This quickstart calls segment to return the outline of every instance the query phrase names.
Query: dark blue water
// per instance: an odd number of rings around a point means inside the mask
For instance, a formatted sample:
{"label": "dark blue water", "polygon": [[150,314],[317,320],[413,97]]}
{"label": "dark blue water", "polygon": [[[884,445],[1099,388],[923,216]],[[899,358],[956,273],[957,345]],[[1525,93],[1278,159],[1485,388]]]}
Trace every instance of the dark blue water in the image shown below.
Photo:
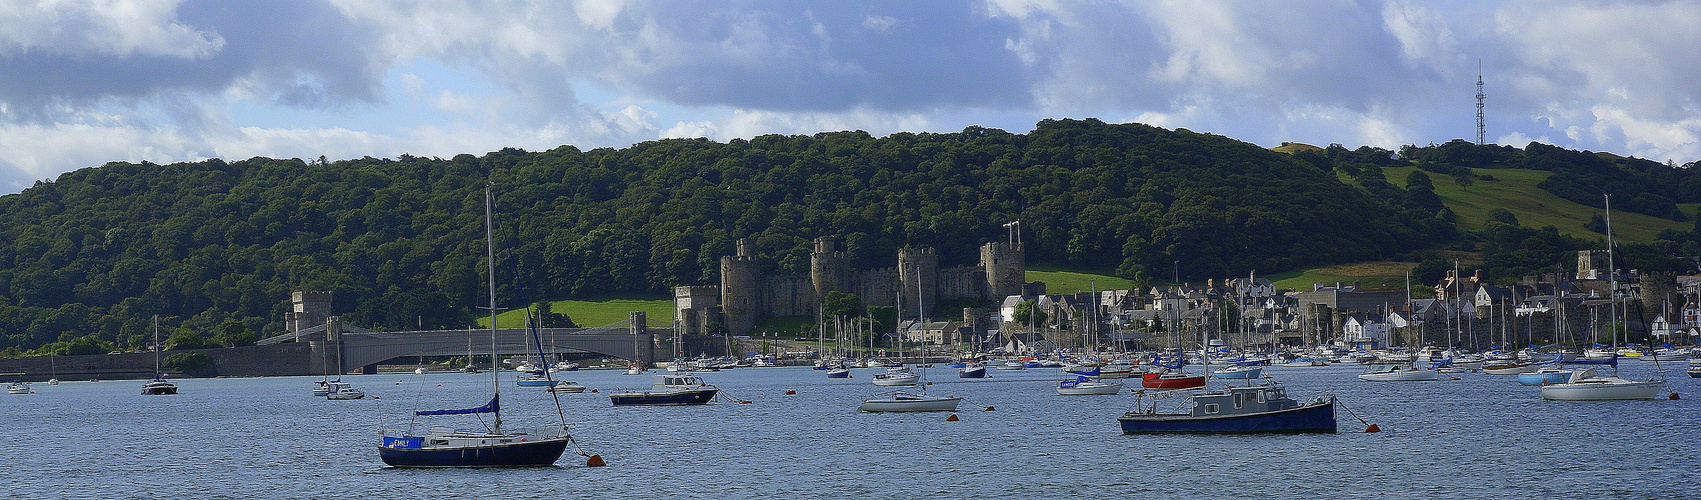
{"label": "dark blue water", "polygon": [[[870,383],[874,370],[857,370],[853,379],[831,380],[808,368],[754,368],[703,374],[732,397],[752,402],[701,407],[611,407],[605,393],[614,388],[647,385],[649,379],[613,371],[582,371],[565,375],[600,392],[562,395],[561,403],[582,447],[607,459],[608,467],[588,468],[581,456],[564,456],[558,468],[493,470],[413,470],[384,468],[375,452],[379,428],[404,427],[411,410],[477,406],[488,398],[490,375],[396,374],[345,377],[381,399],[331,402],[308,394],[315,378],[185,379],[179,396],[139,396],[140,381],[69,382],[2,399],[7,438],[0,441],[0,481],[10,498],[826,498],[1148,498],[1412,498],[1462,496],[1488,498],[1701,498],[1695,463],[1700,459],[1701,381],[1673,371],[1669,387],[1685,397],[1679,401],[1548,402],[1510,376],[1464,373],[1458,381],[1377,383],[1358,381],[1354,364],[1325,368],[1267,368],[1298,399],[1329,393],[1384,432],[1370,433],[1347,411],[1339,412],[1341,434],[1285,436],[1122,436],[1115,418],[1133,407],[1135,396],[1058,396],[1053,389],[1058,370],[995,371],[989,380],[958,380],[951,369],[927,369],[933,393],[963,396],[968,403],[996,407],[989,412],[964,403],[956,423],[943,414],[861,414],[854,410],[860,400],[883,391]],[[506,424],[518,426],[552,422],[555,408],[541,391],[518,388],[503,374]],[[1629,378],[1652,374],[1652,362],[1630,361],[1622,369]],[[463,417],[429,417],[449,425]]]}

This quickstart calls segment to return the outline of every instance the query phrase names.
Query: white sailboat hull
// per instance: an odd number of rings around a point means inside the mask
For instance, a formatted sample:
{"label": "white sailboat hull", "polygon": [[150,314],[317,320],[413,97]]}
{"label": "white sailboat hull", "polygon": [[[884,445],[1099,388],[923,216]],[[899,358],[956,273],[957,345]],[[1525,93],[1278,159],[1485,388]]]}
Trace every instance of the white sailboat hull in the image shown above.
{"label": "white sailboat hull", "polygon": [[1572,401],[1629,400],[1642,400],[1657,399],[1663,388],[1665,382],[1659,381],[1636,382],[1615,377],[1601,377],[1576,382],[1544,385],[1541,390],[1542,399]]}
{"label": "white sailboat hull", "polygon": [[1121,383],[1102,383],[1090,382],[1078,384],[1073,387],[1064,387],[1060,385],[1057,389],[1058,395],[1113,395],[1118,393],[1124,385]]}
{"label": "white sailboat hull", "polygon": [[1435,381],[1439,379],[1439,375],[1435,371],[1427,370],[1412,370],[1408,371],[1402,371],[1379,373],[1368,373],[1357,375],[1360,379],[1368,381]]}

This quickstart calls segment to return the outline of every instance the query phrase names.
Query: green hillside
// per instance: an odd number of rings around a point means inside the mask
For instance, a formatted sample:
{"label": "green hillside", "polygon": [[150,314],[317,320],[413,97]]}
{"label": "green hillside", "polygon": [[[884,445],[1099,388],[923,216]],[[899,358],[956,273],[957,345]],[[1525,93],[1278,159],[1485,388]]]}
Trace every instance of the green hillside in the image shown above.
{"label": "green hillside", "polygon": [[1031,282],[1036,281],[1045,282],[1048,294],[1068,294],[1096,290],[1129,289],[1133,287],[1133,281],[1101,273],[1071,270],[1048,266],[1032,266],[1025,273],[1025,280]]}
{"label": "green hillside", "polygon": [[[1127,279],[1202,281],[1256,272],[1294,280],[1341,281],[1368,272],[1343,262],[1412,261],[1428,276],[1440,271],[1441,258],[1480,262],[1501,280],[1553,265],[1600,240],[1586,229],[1601,191],[1613,193],[1614,223],[1629,267],[1672,273],[1693,269],[1701,244],[1689,221],[1701,200],[1701,169],[1535,144],[1519,148],[1456,142],[1398,151],[1291,144],[1274,151],[1227,137],[1134,124],[1047,119],[1025,135],[973,126],[956,133],[894,133],[883,138],[856,131],[730,140],[670,139],[587,151],[568,145],[537,153],[515,149],[442,158],[361,158],[334,162],[263,158],[159,164],[115,162],[67,173],[0,200],[0,351],[15,353],[74,338],[96,351],[143,346],[155,315],[174,345],[231,345],[280,333],[291,291],[330,291],[333,310],[349,324],[378,329],[462,328],[475,323],[487,292],[484,219],[487,186],[494,197],[499,297],[533,296],[558,300],[557,312],[590,327],[621,321],[633,309],[650,311],[652,325],[671,322],[665,298],[672,286],[716,284],[720,260],[748,241],[753,264],[776,276],[808,272],[816,237],[833,237],[851,269],[886,268],[899,248],[931,247],[943,266],[973,265],[979,245],[1005,236],[1005,223],[1020,220],[1032,275],[1058,293],[1128,286]],[[1511,210],[1521,225],[1484,223],[1497,206]],[[1414,164],[1424,167],[1428,181],[1405,185]]]}
{"label": "green hillside", "polygon": [[[1450,178],[1430,174],[1434,183],[1434,190],[1446,206],[1458,215],[1460,229],[1479,230],[1493,208],[1504,208],[1512,212],[1522,225],[1532,227],[1553,226],[1562,233],[1587,240],[1600,240],[1604,235],[1583,228],[1593,214],[1604,214],[1603,210],[1565,200],[1537,187],[1537,184],[1551,176],[1554,172],[1522,169],[1480,169],[1475,173],[1491,175],[1495,180],[1475,180],[1467,187],[1462,187]],[[1615,239],[1624,243],[1642,243],[1654,241],[1659,232],[1666,229],[1689,230],[1693,225],[1615,209],[1611,216]],[[1407,178],[1417,167],[1387,167],[1382,169],[1389,182],[1403,189]],[[1679,207],[1694,214],[1695,204],[1686,204]]]}
{"label": "green hillside", "polygon": [[[646,320],[650,327],[664,327],[672,323],[672,299],[644,296],[646,297],[602,297],[587,299],[557,300],[551,301],[553,312],[564,314],[580,327],[597,327],[629,320],[629,312],[642,311],[646,313]],[[523,327],[525,314],[523,310],[514,310],[498,314],[497,320],[500,327],[511,328]],[[488,316],[478,319],[479,325],[488,327]]]}

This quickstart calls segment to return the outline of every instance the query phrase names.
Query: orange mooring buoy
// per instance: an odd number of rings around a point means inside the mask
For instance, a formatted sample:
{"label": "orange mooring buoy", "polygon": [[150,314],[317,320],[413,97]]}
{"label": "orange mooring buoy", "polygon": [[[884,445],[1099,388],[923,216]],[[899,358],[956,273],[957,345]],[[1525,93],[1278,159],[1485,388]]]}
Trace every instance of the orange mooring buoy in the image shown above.
{"label": "orange mooring buoy", "polygon": [[947,417],[946,421],[952,421],[950,422],[958,421],[960,420],[957,414],[953,413]]}
{"label": "orange mooring buoy", "polygon": [[600,455],[591,455],[587,458],[586,465],[589,467],[598,467],[605,466],[606,464],[603,459]]}
{"label": "orange mooring buoy", "polygon": [[1673,392],[1668,395],[1668,399],[1671,400],[1679,400],[1680,398],[1678,393],[1674,392]]}
{"label": "orange mooring buoy", "polygon": [[751,401],[749,400],[742,400],[738,401],[738,404],[751,404]]}
{"label": "orange mooring buoy", "polygon": [[787,390],[783,393],[786,395],[795,395],[797,391],[793,390]]}
{"label": "orange mooring buoy", "polygon": [[1375,424],[1369,424],[1366,428],[1364,432],[1369,433],[1373,433],[1380,432],[1380,428]]}
{"label": "orange mooring buoy", "polygon": [[591,389],[592,394],[593,393],[597,393],[598,392],[597,389]]}
{"label": "orange mooring buoy", "polygon": [[1450,377],[1449,380],[1452,381],[1457,381],[1462,379],[1458,377],[1457,377]]}

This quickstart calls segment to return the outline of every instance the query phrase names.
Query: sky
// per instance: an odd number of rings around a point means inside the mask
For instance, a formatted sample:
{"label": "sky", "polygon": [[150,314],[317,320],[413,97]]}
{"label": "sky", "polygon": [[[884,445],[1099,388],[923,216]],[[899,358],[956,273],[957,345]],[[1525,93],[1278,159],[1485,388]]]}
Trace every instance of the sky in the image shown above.
{"label": "sky", "polygon": [[0,194],[13,193],[66,172],[114,161],[168,163],[214,158],[330,158],[479,155],[509,146],[538,152],[569,144],[584,150],[678,137],[717,140],[851,130],[883,136],[896,132],[955,132],[974,125],[1025,134],[1043,119],[1087,118],[1217,134],[1271,148],[1287,142],[1388,148],[1476,138],[1476,86],[1480,69],[1484,85],[1486,141],[1518,147],[1534,142],[1685,164],[1701,158],[1701,0],[1310,1],[908,0],[855,2],[779,0],[535,1],[467,0],[0,0]]}

